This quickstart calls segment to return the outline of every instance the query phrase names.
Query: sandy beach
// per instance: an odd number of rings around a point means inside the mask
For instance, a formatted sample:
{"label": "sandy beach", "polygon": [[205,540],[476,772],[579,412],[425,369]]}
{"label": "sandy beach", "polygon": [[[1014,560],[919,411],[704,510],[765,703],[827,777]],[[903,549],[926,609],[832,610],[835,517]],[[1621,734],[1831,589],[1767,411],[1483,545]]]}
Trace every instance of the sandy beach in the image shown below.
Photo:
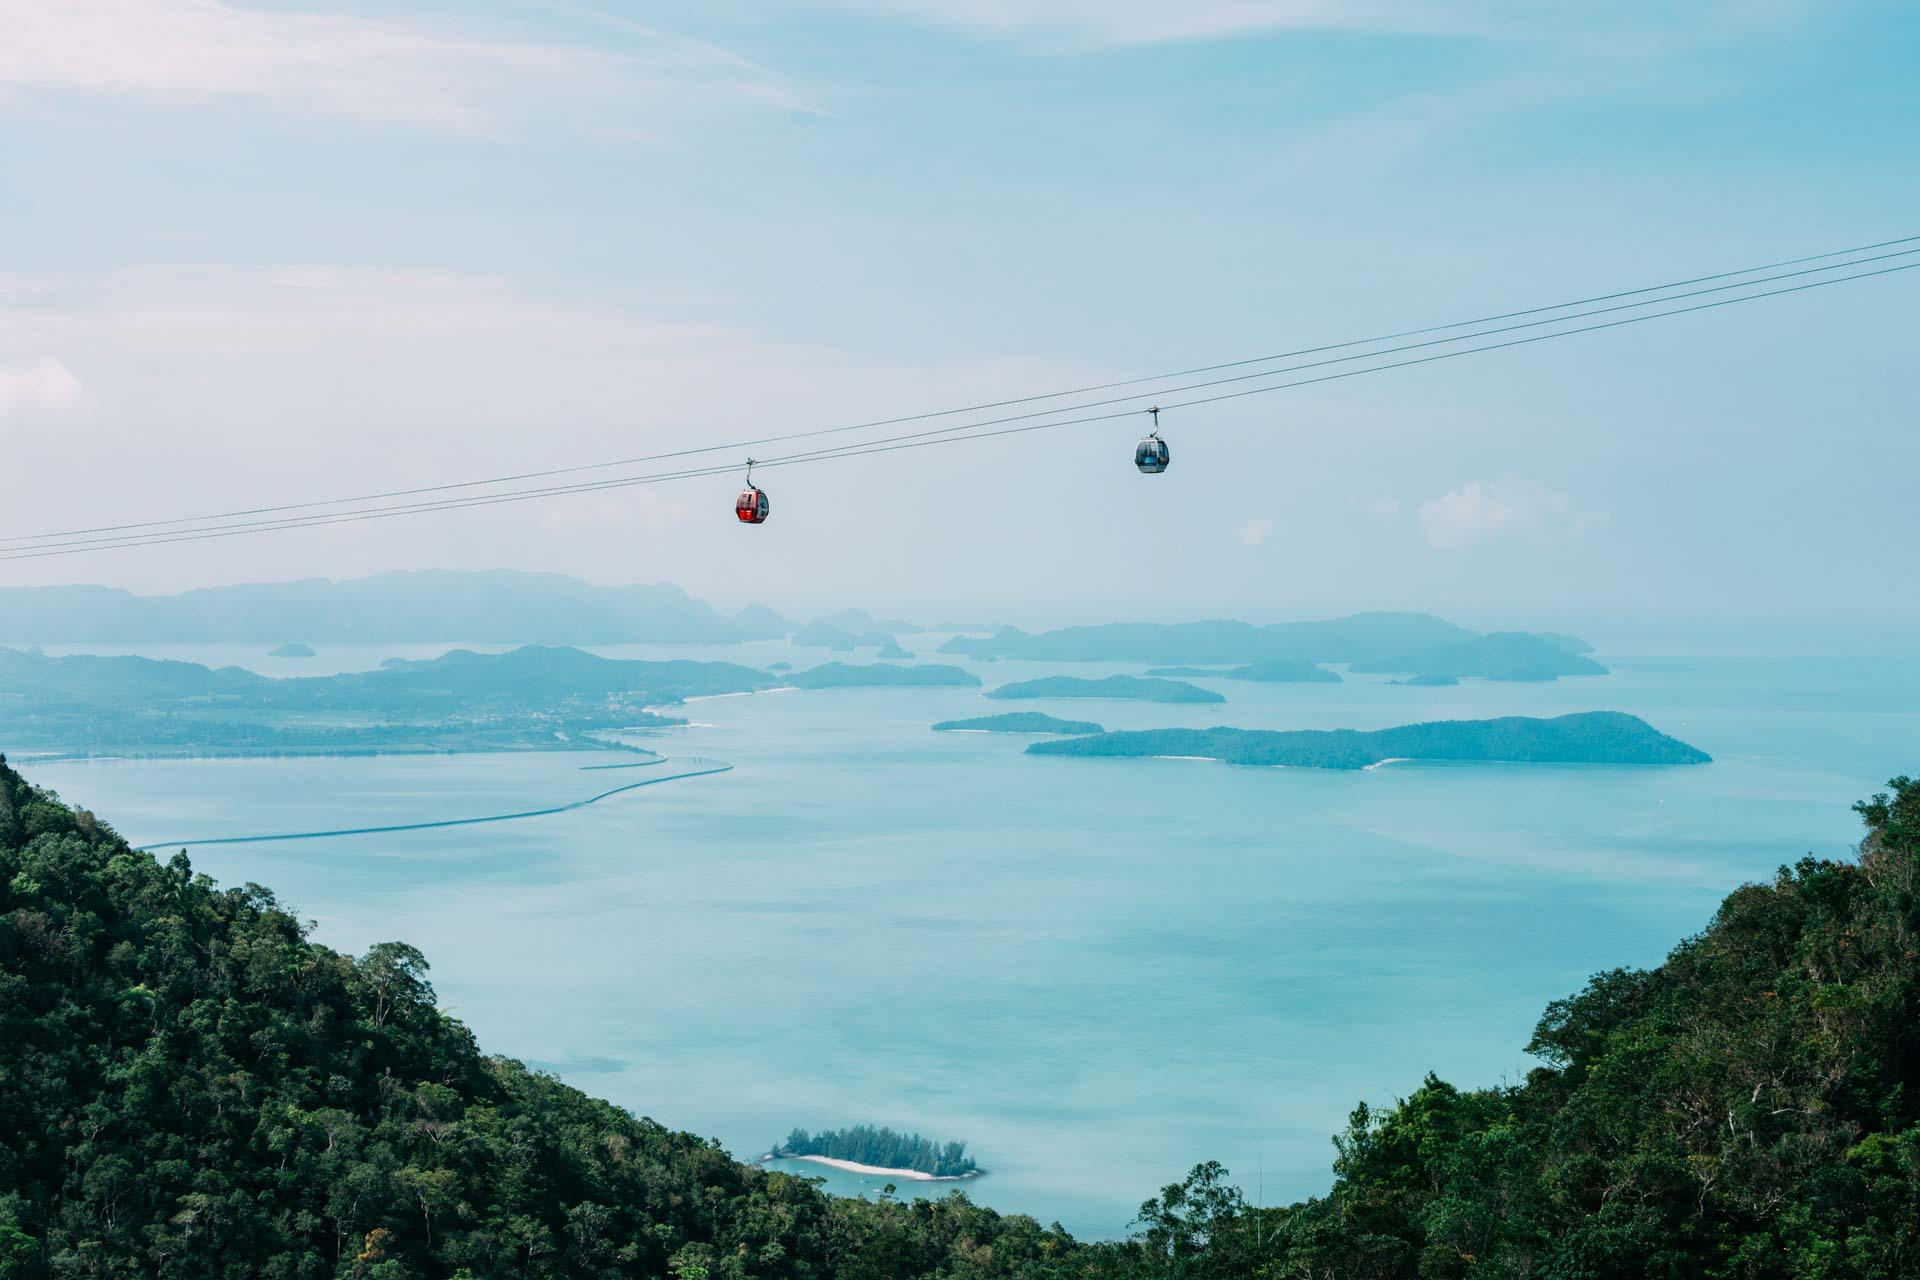
{"label": "sandy beach", "polygon": [[889,1168],[869,1165],[841,1159],[816,1155],[803,1155],[783,1158],[803,1160],[822,1164],[849,1172],[919,1181],[960,1181],[974,1175],[962,1175],[941,1177],[917,1170]]}

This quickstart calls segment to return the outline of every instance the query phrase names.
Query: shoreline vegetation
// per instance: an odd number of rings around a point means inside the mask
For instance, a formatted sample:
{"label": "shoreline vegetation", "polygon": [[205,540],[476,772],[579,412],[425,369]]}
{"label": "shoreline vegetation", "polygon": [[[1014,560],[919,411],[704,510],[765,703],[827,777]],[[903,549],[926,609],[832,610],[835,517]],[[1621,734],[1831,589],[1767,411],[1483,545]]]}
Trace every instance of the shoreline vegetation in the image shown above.
{"label": "shoreline vegetation", "polygon": [[848,1172],[872,1176],[881,1176],[919,1182],[960,1182],[983,1176],[984,1170],[954,1175],[938,1175],[907,1168],[891,1168],[865,1164],[833,1157],[817,1155],[780,1155],[769,1153],[762,1162],[780,1159],[787,1159],[811,1162]]}
{"label": "shoreline vegetation", "polygon": [[842,1129],[813,1133],[798,1127],[768,1153],[767,1159],[808,1159],[855,1172],[879,1175],[897,1175],[915,1180],[954,1180],[979,1176],[985,1172],[967,1153],[965,1141],[937,1141],[883,1127],[857,1125]]}

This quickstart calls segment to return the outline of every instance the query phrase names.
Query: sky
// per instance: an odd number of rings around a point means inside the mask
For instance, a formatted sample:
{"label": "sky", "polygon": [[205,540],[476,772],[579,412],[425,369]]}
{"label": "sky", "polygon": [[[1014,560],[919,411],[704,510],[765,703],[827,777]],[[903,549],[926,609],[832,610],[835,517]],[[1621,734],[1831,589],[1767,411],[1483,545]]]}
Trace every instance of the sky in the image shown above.
{"label": "sky", "polygon": [[[1918,11],[1904,3],[1780,0],[1559,4],[1530,0],[700,0],[473,0],[454,6],[186,0],[0,0],[0,537],[446,483],[902,416],[1307,347],[1920,233]],[[1142,417],[759,473],[774,515],[751,530],[733,521],[734,474],[414,518],[0,564],[0,583],[100,582],[143,591],[408,568],[523,567],[608,583],[672,581],[718,603],[1057,622],[1235,616],[1265,621],[1375,608],[1425,608],[1475,626],[1563,626],[1626,636],[1794,637],[1795,646],[1911,648],[1920,619],[1910,555],[1920,529],[1912,394],[1920,271],[1718,311],[1165,414],[1171,469],[1143,478],[1130,464]]]}

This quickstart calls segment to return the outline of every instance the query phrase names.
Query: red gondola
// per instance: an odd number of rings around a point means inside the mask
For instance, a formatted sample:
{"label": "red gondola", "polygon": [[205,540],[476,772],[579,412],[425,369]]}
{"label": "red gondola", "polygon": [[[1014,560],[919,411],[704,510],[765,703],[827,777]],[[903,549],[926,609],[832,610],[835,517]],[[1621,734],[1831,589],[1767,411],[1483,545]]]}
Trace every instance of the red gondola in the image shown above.
{"label": "red gondola", "polygon": [[760,524],[765,522],[770,511],[770,503],[766,493],[751,482],[752,459],[748,459],[747,486],[741,490],[736,500],[735,513],[739,522],[749,524]]}

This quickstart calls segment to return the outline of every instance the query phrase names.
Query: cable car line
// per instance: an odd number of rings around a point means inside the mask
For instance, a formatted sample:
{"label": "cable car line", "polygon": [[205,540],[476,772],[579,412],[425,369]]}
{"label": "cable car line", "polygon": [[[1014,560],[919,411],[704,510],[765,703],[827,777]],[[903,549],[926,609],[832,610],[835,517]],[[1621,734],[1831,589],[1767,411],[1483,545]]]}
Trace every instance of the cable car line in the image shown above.
{"label": "cable car line", "polygon": [[[523,472],[483,479],[422,486],[326,500],[313,500],[189,516],[23,535],[0,536],[0,551],[10,544],[42,543],[78,535],[162,528],[205,521],[296,511],[474,488],[706,454],[878,428],[1021,405],[1248,366],[1493,323],[1502,320],[1566,310],[1594,303],[1667,291],[1693,285],[1920,242],[1920,234],[1761,265],[1477,318],[1170,372],[930,412],[620,459]],[[1892,254],[1789,273],[1798,276],[1838,270],[1898,255]],[[1788,277],[1784,276],[1723,286],[1727,289],[1746,287]],[[1659,305],[1674,298],[1648,298],[1627,307]],[[1465,341],[1481,335],[1462,334],[1452,339],[1439,339],[1434,342]],[[1081,405],[1040,412],[1070,412],[1089,406]],[[1535,324],[1555,323],[1580,317],[1565,316]],[[1142,398],[1146,393],[1097,403]],[[1384,350],[1370,355],[1393,354]]]}
{"label": "cable car line", "polygon": [[[603,491],[734,472],[738,464],[724,464],[569,485],[343,512],[157,534],[135,535],[0,553],[0,560],[16,560],[237,536],[280,529],[305,528],[522,501],[562,494]],[[1166,409],[1196,407],[1260,394],[1388,371],[1697,312],[1920,268],[1920,262],[1906,264],[1660,311],[1461,349],[1438,352],[1406,360],[1321,374],[1315,377],[1218,393],[1163,405]],[[1130,418],[1142,411],[1132,409],[953,435],[953,429],[940,429],[756,460],[757,467],[798,465],[976,439],[985,439],[1068,426]]]}
{"label": "cable car line", "polygon": [[[622,487],[637,480],[644,481],[652,477],[644,475],[639,477],[617,477],[607,480],[511,491],[501,494],[486,494],[377,508],[364,508],[342,512],[326,512],[309,515],[171,531],[176,533],[199,534],[232,531],[264,530],[279,527],[300,527],[333,522],[340,517],[453,509],[469,505],[491,505],[490,499],[523,499]],[[1597,309],[1544,321],[1534,321],[1447,339],[1435,339],[1357,356],[1338,357],[1274,370],[1270,370],[1162,389],[1162,393],[1201,390],[1363,359],[1369,359],[1456,342],[1553,324],[1631,309],[1644,304],[1631,304]],[[758,465],[773,465],[860,449],[864,446],[975,432],[982,428],[1124,403],[1142,398],[1138,394],[967,423],[870,441],[859,441],[777,459],[762,460]],[[125,545],[141,545],[156,538],[158,534],[112,534],[108,536],[44,542],[39,545],[0,549],[0,559],[32,558],[29,553],[97,547],[103,550]],[[1828,279],[1787,289],[1748,294],[1722,300],[1718,305],[1773,296],[1831,283],[1835,284],[1885,273],[1881,271]],[[1723,286],[1670,296],[1658,301],[1666,302],[1807,275],[1806,270],[1748,282],[1742,285]],[[1107,421],[1131,416],[1141,410],[1127,409],[1120,412],[1072,419],[1043,425],[1071,425],[1091,421]],[[667,473],[664,478],[688,478],[733,470],[737,464],[729,463],[707,468]],[[1920,253],[1920,248],[1856,261],[1861,264]],[[1640,315],[1629,320],[1649,319],[1703,308],[1695,307]],[[1557,330],[1543,336],[1559,336],[1591,331],[1595,326],[1567,330]],[[690,453],[713,452],[726,446],[714,446],[665,456],[683,456]],[[1515,344],[1508,343],[1474,348],[1458,352],[1463,354]],[[1330,379],[1316,378],[1283,385],[1296,386]],[[1390,368],[1429,361],[1418,360],[1377,367]],[[1183,404],[1211,403],[1217,396],[1204,399],[1187,401]],[[1351,372],[1371,372],[1372,366]],[[1276,385],[1255,390],[1278,390]],[[985,435],[1007,434],[1003,432],[989,432]]]}

